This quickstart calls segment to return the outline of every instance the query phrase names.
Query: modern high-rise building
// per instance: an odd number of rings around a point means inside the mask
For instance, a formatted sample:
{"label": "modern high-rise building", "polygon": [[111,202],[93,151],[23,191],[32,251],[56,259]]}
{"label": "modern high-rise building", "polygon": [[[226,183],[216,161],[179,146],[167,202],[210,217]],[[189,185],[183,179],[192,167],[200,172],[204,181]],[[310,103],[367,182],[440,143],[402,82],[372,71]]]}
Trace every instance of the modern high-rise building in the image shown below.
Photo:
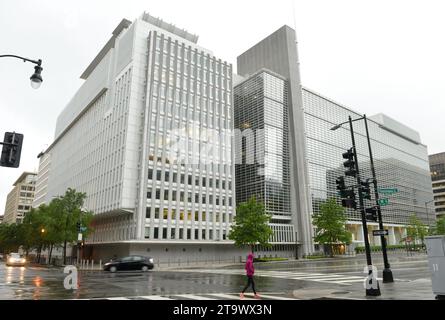
{"label": "modern high-rise building", "polygon": [[[282,129],[284,134],[278,137],[279,143],[289,143],[288,153],[283,153],[284,159],[277,158],[270,152],[271,161],[276,161],[282,163],[286,171],[283,175],[289,175],[288,194],[290,205],[288,214],[274,218],[286,235],[290,227],[290,242],[298,243],[298,255],[313,253],[313,233],[311,221],[312,207],[310,194],[304,119],[302,95],[295,31],[288,26],[284,26],[237,57],[237,72],[242,77],[248,78],[245,83],[252,85],[263,77],[264,82],[255,85],[265,93],[259,97],[259,101],[251,102],[248,107],[242,105],[236,110],[247,109],[253,114],[266,106],[269,112],[275,109],[280,110],[287,119],[283,119]],[[255,75],[260,69],[266,69],[273,72],[266,73]],[[279,129],[281,119],[277,119],[278,123],[269,125]],[[274,102],[282,104],[285,108],[274,106]],[[275,138],[271,134],[265,133],[271,141]],[[244,97],[237,97],[238,101],[244,101]],[[266,119],[271,123],[274,119]],[[245,116],[244,121],[250,121]],[[276,97],[281,97],[277,102]],[[258,80],[252,80],[255,76]],[[273,149],[273,144],[269,143]]]}
{"label": "modern high-rise building", "polygon": [[[227,246],[233,247],[233,242],[228,240],[227,235],[235,213],[234,170],[231,145],[233,138],[222,133],[233,128],[232,83],[232,66],[196,43],[199,37],[145,13],[133,22],[124,19],[115,29],[111,38],[81,75],[85,82],[58,117],[54,143],[40,156],[41,161],[35,206],[50,202],[53,197],[63,195],[68,187],[87,193],[85,207],[94,212],[93,233],[87,240],[85,254],[96,259],[129,254],[149,254],[159,261],[186,256],[194,260],[234,256]],[[215,134],[223,138],[215,140]]]}
{"label": "modern high-rise building", "polygon": [[22,222],[27,212],[31,210],[34,198],[35,192],[36,173],[28,172],[23,172],[13,185],[14,187],[8,195],[5,207],[5,212],[3,218],[3,222],[9,224]]}
{"label": "modern high-rise building", "polygon": [[[429,221],[425,211],[425,202],[433,198],[430,182],[427,148],[421,141],[419,133],[412,129],[383,114],[368,117],[368,124],[375,169],[379,188],[384,189],[398,189],[394,194],[380,194],[381,199],[388,199],[388,204],[381,206],[384,225],[389,232],[388,244],[398,244],[405,235],[410,216],[415,213],[426,225]],[[363,116],[359,113],[311,90],[303,88],[303,102],[305,118],[306,135],[308,150],[307,157],[309,165],[310,184],[314,213],[318,212],[320,203],[331,197],[338,198],[336,186],[336,178],[343,175],[345,171],[342,154],[352,146],[349,124],[344,125],[335,131],[329,129],[348,120],[348,116],[357,119]],[[363,120],[353,122],[360,172],[362,180],[372,178],[366,133]],[[348,228],[353,233],[353,241],[360,243],[364,240],[360,212],[347,209]],[[374,222],[368,222],[369,239],[372,244],[380,244],[380,237],[372,237],[372,230],[379,229],[378,224]],[[364,202],[368,208],[376,204],[372,191],[372,200]],[[356,181],[348,176],[345,181],[349,185],[355,185]]]}
{"label": "modern high-rise building", "polygon": [[291,210],[289,136],[289,122],[287,82],[285,78],[267,70],[261,70],[243,81],[236,83],[234,89],[235,128],[241,131],[240,138],[236,140],[235,148],[236,152],[236,199],[237,203],[248,201],[250,197],[255,196],[257,200],[263,202],[267,213],[271,215],[270,225],[274,233],[270,242],[273,246],[269,248],[258,248],[259,251],[284,253],[291,254],[296,251],[296,230]]}
{"label": "modern high-rise building", "polygon": [[433,204],[432,209],[427,203],[426,209],[436,213],[431,216],[437,216],[437,218],[443,217],[445,214],[445,152],[442,153],[434,154],[429,156],[430,167],[432,183],[433,190],[434,196],[434,201],[430,204]]}
{"label": "modern high-rise building", "polygon": [[[243,132],[240,144],[236,167],[236,190],[237,202],[243,201],[253,195],[263,199],[267,210],[273,215],[271,225],[275,232],[273,242],[279,241],[283,243],[282,249],[290,256],[297,246],[299,254],[307,254],[315,250],[312,239],[314,231],[311,220],[312,215],[318,212],[321,203],[332,197],[339,201],[336,188],[336,178],[344,174],[342,154],[352,146],[349,128],[346,124],[334,132],[330,128],[347,121],[349,116],[355,119],[364,116],[352,110],[301,86],[295,32],[285,25],[238,57],[238,72],[242,79],[234,85],[235,126]],[[388,205],[382,207],[382,215],[385,226],[389,231],[389,244],[397,244],[406,235],[406,226],[412,214],[416,214],[425,224],[428,219],[424,204],[432,198],[431,181],[429,174],[427,149],[416,131],[382,114],[368,117],[371,143],[379,188],[398,190],[393,194],[380,197],[388,199]],[[364,122],[358,120],[354,125],[361,175],[363,179],[372,178]],[[356,243],[362,244],[364,238],[359,211],[347,210],[347,225]],[[372,237],[372,229],[378,229],[377,223],[369,222],[369,237],[371,243],[379,244],[380,238]],[[258,130],[254,142],[249,144],[250,133],[245,130]],[[249,154],[260,155],[260,162],[253,157],[245,159]],[[376,204],[374,199],[365,204],[370,207]],[[356,184],[348,178],[347,183],[352,185]]]}

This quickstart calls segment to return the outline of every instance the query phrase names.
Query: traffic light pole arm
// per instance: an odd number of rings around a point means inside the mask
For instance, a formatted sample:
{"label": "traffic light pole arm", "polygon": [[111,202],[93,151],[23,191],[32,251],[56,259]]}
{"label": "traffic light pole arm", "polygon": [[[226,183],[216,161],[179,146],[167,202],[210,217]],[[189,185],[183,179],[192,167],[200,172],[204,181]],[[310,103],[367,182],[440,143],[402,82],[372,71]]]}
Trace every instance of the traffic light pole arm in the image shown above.
{"label": "traffic light pole arm", "polygon": [[[379,195],[375,169],[370,139],[368,127],[367,118],[364,114],[364,119],[367,139],[369,152],[370,162],[374,188],[375,199],[377,207],[378,216],[379,224],[379,229],[384,230],[382,215],[381,211],[381,207],[379,203]],[[390,266],[387,255],[387,245],[385,236],[381,234],[381,241],[384,264],[385,269],[390,269]]]}
{"label": "traffic light pole arm", "polygon": [[0,55],[0,58],[6,57],[10,57],[19,59],[24,61],[25,63],[26,61],[39,65],[37,66],[41,66],[42,62],[42,60],[40,59],[36,61],[37,60],[33,60],[19,56],[15,55]]}

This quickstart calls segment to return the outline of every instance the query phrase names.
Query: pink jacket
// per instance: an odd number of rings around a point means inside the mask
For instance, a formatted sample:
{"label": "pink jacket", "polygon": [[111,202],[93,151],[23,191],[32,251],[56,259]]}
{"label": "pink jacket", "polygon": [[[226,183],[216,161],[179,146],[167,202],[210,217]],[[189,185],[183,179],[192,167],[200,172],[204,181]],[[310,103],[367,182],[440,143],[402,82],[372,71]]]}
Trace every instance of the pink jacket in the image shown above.
{"label": "pink jacket", "polygon": [[250,253],[247,258],[247,260],[245,266],[246,273],[249,277],[254,275],[253,257],[253,255],[254,254]]}

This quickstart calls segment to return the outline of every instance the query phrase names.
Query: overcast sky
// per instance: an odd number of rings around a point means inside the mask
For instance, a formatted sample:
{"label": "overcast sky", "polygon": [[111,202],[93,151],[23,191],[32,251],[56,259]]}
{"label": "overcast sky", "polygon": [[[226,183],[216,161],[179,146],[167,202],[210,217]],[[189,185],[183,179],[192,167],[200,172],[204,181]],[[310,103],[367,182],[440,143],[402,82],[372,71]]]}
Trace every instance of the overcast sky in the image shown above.
{"label": "overcast sky", "polygon": [[7,195],[15,181],[23,171],[37,171],[38,165],[37,154],[42,151],[53,141],[56,119],[58,115],[82,83],[80,75],[107,41],[122,17],[132,21],[145,11],[198,35],[200,45],[213,51],[216,56],[236,65],[237,56],[285,24],[296,28],[303,85],[360,112],[370,115],[382,112],[420,132],[422,142],[427,145],[430,154],[445,151],[444,133],[445,81],[445,3],[440,0],[409,1],[349,0],[226,0],[222,1],[204,0],[159,1],[145,0],[80,0],[72,1],[50,0],[0,0],[0,54],[14,54],[43,60],[43,83],[39,91],[30,88],[29,79],[34,70],[32,64],[9,58],[0,58],[0,134],[2,140],[4,131],[16,131],[25,135],[21,163],[18,169],[0,167],[0,216],[3,212]]}

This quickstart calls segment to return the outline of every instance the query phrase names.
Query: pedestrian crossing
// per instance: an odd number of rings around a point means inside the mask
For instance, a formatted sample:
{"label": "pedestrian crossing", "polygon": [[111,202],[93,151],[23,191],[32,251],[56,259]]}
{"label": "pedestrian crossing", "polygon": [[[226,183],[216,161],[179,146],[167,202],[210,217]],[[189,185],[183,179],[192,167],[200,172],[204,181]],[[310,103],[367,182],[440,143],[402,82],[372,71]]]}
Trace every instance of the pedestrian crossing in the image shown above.
{"label": "pedestrian crossing", "polygon": [[[154,295],[139,296],[125,297],[109,297],[89,299],[82,299],[85,300],[240,300],[239,293],[206,293],[204,294],[176,294]],[[270,293],[262,294],[260,293],[259,299],[254,298],[253,293],[245,293],[243,301],[245,300],[249,301],[254,300],[300,300],[300,299],[288,297],[283,293],[274,294]]]}
{"label": "pedestrian crossing", "polygon": [[[365,276],[360,276],[340,274],[334,274],[301,272],[281,271],[255,270],[255,277],[267,277],[294,280],[311,281],[325,283],[336,284],[340,285],[349,286],[355,283],[364,282]],[[237,275],[245,275],[245,270],[216,269],[197,269],[195,270],[182,270],[185,272],[190,272],[209,273],[214,274]],[[377,278],[378,280],[382,280],[381,278]]]}

